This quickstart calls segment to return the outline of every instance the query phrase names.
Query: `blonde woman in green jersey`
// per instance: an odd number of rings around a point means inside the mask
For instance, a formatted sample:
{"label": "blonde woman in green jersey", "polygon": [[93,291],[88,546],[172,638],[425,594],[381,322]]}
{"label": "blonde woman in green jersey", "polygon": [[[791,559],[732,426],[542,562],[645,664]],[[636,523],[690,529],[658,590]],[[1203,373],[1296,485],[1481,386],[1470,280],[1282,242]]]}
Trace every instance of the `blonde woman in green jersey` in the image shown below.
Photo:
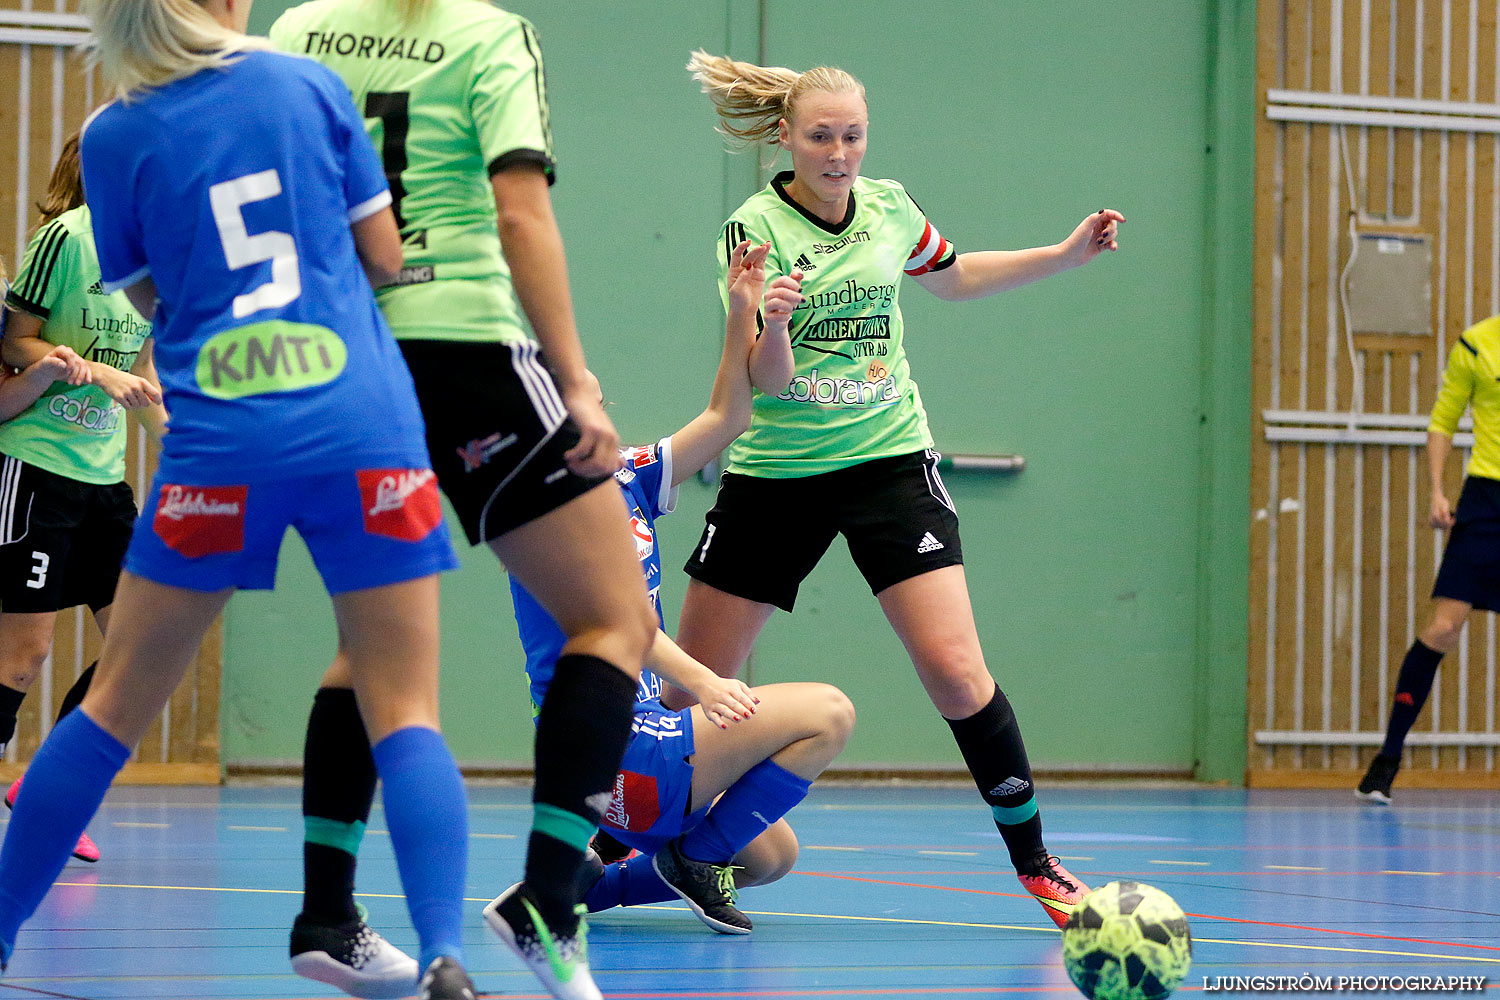
{"label": "blonde woman in green jersey", "polygon": [[839,533],[845,535],[851,554],[907,651],[934,705],[947,722],[1005,841],[1021,882],[1061,926],[1086,890],[1044,847],[1030,770],[1014,712],[985,665],[967,591],[956,512],[940,477],[923,406],[904,353],[899,291],[903,273],[943,300],[981,298],[1074,268],[1115,247],[1120,213],[1102,210],[1087,217],[1057,245],[1014,251],[955,252],[898,182],[859,176],[870,127],[863,86],[845,71],[823,67],[800,73],[696,53],[687,66],[719,111],[721,131],[747,145],[770,144],[789,152],[792,165],[732,215],[720,233],[720,276],[726,273],[728,250],[742,240],[772,243],[767,272],[803,271],[803,301],[792,321],[790,341],[767,339],[750,358],[756,392],[751,427],[733,446],[715,506],[686,567],[690,577],[677,639],[686,652],[726,676],[737,673],[774,609],[792,610],[798,587]]}
{"label": "blonde woman in green jersey", "polygon": [[[486,544],[561,625],[568,639],[537,722],[535,810],[522,888],[500,906],[491,925],[556,996],[588,1000],[599,995],[588,970],[576,881],[628,738],[637,676],[655,630],[621,495],[609,480],[618,464],[618,437],[589,386],[569,295],[563,249],[548,191],[555,177],[544,73],[535,32],[526,20],[480,0],[317,0],[289,9],[270,30],[275,46],[322,62],[345,79],[383,161],[403,239],[405,266],[395,284],[378,291],[378,300],[411,370],[424,416],[434,470],[472,545]],[[368,813],[373,777],[341,655],[324,679],[310,718],[305,762],[306,896],[291,939],[294,969],[360,995],[402,995],[404,969],[395,962],[372,968],[354,942],[370,932],[353,908],[351,891],[359,832]]]}
{"label": "blonde woman in green jersey", "polygon": [[[122,293],[102,293],[89,211],[83,200],[77,136],[66,139],[41,206],[42,219],[4,302],[9,314],[0,348],[5,363],[25,370],[21,378],[49,383],[30,404],[0,426],[0,746],[12,738],[20,704],[49,656],[58,611],[87,603],[102,633],[107,631],[115,587],[136,514],[133,491],[125,482],[126,410],[135,410],[156,434],[164,424],[161,396],[151,359],[151,330]],[[80,703],[95,670],[90,664],[62,699],[59,720]],[[81,861],[98,861],[98,848],[84,833],[72,853]],[[12,807],[21,785],[20,778],[8,788],[3,802]]]}

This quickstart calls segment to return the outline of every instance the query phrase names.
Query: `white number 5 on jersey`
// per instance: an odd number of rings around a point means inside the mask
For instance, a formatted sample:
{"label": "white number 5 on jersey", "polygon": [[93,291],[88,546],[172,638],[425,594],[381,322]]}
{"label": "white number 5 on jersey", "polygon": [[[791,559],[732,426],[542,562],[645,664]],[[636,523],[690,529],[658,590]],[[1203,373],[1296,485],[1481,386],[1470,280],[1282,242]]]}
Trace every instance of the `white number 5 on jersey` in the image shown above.
{"label": "white number 5 on jersey", "polygon": [[240,209],[245,205],[281,195],[282,188],[278,173],[274,168],[212,185],[209,190],[211,205],[228,266],[232,271],[266,261],[271,261],[271,280],[234,299],[232,305],[234,318],[242,318],[260,310],[283,306],[298,298],[301,291],[297,253],[292,235],[278,230],[249,235]]}

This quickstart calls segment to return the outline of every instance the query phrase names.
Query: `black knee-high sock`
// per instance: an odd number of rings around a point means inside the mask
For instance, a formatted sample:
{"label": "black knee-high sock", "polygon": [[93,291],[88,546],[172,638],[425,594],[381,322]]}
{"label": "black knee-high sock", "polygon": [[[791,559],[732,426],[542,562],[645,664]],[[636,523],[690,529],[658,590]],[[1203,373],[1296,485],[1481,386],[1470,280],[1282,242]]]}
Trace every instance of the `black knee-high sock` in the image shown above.
{"label": "black knee-high sock", "polygon": [[636,684],[626,674],[601,658],[571,653],[559,658],[538,717],[535,748],[534,818],[526,857],[525,882],[529,894],[545,921],[554,928],[570,928],[576,920],[573,909],[586,887],[578,885],[582,856],[610,801],[618,768],[630,735]]}
{"label": "black knee-high sock", "polygon": [[26,692],[17,690],[4,685],[0,685],[0,752],[8,744],[14,735],[17,723],[17,718],[20,707],[24,699]]}
{"label": "black knee-high sock", "polygon": [[991,807],[995,822],[1008,848],[1012,862],[1018,869],[1029,867],[1038,854],[1044,853],[1039,812],[1035,799],[1029,762],[1011,705],[997,685],[992,700],[976,714],[964,719],[947,721],[982,797]]}
{"label": "black knee-high sock", "polygon": [[1405,656],[1397,677],[1395,694],[1384,743],[1380,752],[1384,756],[1400,757],[1406,737],[1429,696],[1443,653],[1432,649],[1417,638]]}
{"label": "black knee-high sock", "polygon": [[83,671],[65,695],[55,720],[59,722],[81,703],[87,692],[94,676],[98,661],[96,660]]}
{"label": "black knee-high sock", "polygon": [[322,688],[317,692],[309,718],[304,753],[303,810],[305,830],[304,853],[304,914],[328,924],[346,922],[357,917],[353,896],[357,852],[370,812],[376,785],[376,770],[367,735],[352,689]]}

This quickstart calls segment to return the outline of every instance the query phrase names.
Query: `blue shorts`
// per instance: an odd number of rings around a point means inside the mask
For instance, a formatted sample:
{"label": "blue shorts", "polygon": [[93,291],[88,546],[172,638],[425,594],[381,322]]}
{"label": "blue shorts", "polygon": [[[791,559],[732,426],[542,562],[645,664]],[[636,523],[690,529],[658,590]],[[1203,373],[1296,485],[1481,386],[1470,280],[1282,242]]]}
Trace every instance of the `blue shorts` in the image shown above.
{"label": "blue shorts", "polygon": [[307,546],[330,595],[420,578],[458,566],[443,519],[435,475],[428,469],[366,469],[239,485],[202,485],[168,481],[160,470],[140,514],[125,561],[127,571],[161,584],[198,591],[274,588],[278,553],[287,528],[295,528]]}
{"label": "blue shorts", "polygon": [[688,760],[694,753],[691,710],[672,712],[653,702],[638,704],[632,724],[633,733],[617,775],[614,792],[601,826],[619,841],[647,855],[655,854],[662,845],[702,822],[707,806],[689,815],[693,766]]}

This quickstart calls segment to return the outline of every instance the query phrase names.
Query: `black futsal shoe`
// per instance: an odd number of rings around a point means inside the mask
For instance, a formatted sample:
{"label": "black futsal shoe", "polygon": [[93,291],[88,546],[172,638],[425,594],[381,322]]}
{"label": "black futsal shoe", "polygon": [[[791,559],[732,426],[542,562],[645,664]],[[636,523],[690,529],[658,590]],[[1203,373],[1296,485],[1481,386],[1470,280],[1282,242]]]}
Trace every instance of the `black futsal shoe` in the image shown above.
{"label": "black futsal shoe", "polygon": [[1357,797],[1382,805],[1389,805],[1391,801],[1391,786],[1400,766],[1400,756],[1390,756],[1378,753],[1372,760],[1364,776],[1359,783],[1356,790]]}

